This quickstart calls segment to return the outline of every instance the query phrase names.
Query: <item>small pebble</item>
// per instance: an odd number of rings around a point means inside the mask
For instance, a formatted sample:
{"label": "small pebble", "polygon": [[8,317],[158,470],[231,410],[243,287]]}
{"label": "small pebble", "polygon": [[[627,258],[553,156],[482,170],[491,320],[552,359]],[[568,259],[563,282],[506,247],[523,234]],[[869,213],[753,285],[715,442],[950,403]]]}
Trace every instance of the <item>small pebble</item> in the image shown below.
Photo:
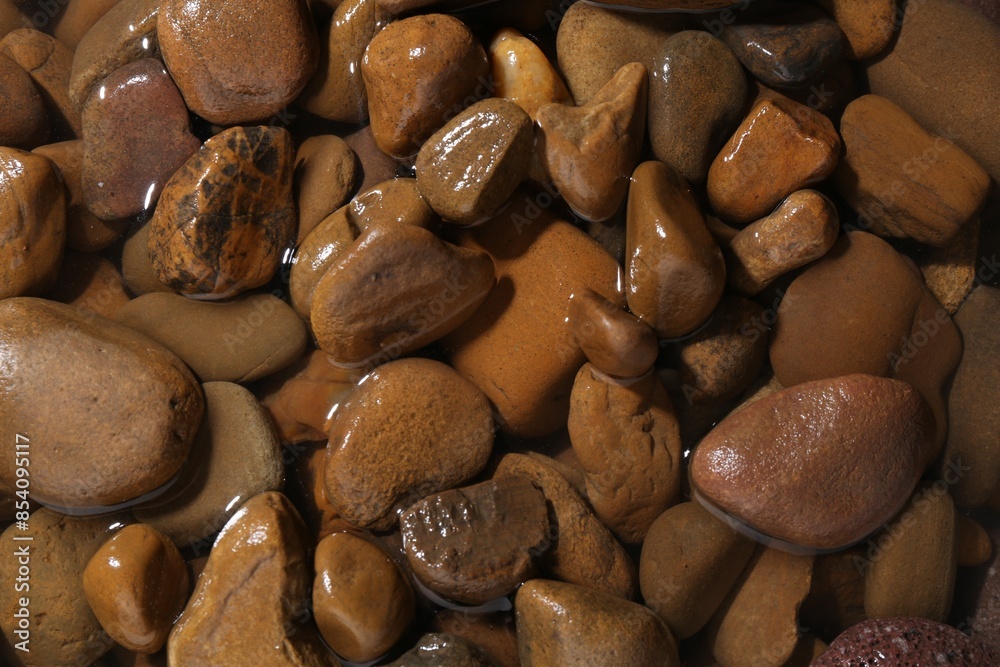
{"label": "small pebble", "polygon": [[572,98],[562,79],[539,46],[513,28],[503,28],[494,35],[488,49],[491,67],[491,75],[495,83],[494,96],[512,101],[519,106],[534,120],[540,108],[550,103],[571,104]]}
{"label": "small pebble", "polygon": [[896,0],[874,0],[866,2],[858,2],[850,0],[820,0],[820,5],[834,19],[844,35],[844,57],[853,60],[863,60],[877,55],[886,49],[895,33],[897,18]]}
{"label": "small pebble", "polygon": [[576,341],[590,362],[599,370],[610,375],[626,378],[640,377],[652,368],[659,351],[656,335],[650,327],[622,308],[589,288],[585,288],[570,298],[568,321]]}
{"label": "small pebble", "polygon": [[31,77],[17,62],[4,53],[0,53],[0,93],[5,101],[0,111],[0,146],[25,148],[29,150],[45,143],[49,136],[49,117],[42,97]]}
{"label": "small pebble", "polygon": [[342,138],[332,135],[314,135],[302,142],[295,155],[293,190],[299,219],[296,244],[300,244],[318,224],[347,202],[353,192],[358,175],[355,154]]}
{"label": "small pebble", "polygon": [[385,667],[496,667],[496,664],[482,648],[459,636],[450,634],[427,633],[422,636],[416,646],[391,663],[387,663]]}
{"label": "small pebble", "polygon": [[960,567],[978,567],[988,562],[992,558],[994,550],[992,542],[989,535],[983,527],[973,519],[963,514],[956,513],[956,550],[957,562]]}
{"label": "small pebble", "polygon": [[79,112],[74,108],[69,98],[69,81],[73,58],[73,51],[53,37],[35,29],[25,28],[8,33],[0,42],[0,52],[10,57],[28,73],[43,96],[52,125],[53,133],[67,139],[82,137],[82,126]]}
{"label": "small pebble", "polygon": [[358,230],[351,220],[348,207],[344,206],[322,219],[299,244],[292,259],[291,270],[289,274],[289,289],[292,305],[297,313],[308,322],[311,318],[313,297],[318,283],[343,255],[353,248],[354,242],[358,235]]}

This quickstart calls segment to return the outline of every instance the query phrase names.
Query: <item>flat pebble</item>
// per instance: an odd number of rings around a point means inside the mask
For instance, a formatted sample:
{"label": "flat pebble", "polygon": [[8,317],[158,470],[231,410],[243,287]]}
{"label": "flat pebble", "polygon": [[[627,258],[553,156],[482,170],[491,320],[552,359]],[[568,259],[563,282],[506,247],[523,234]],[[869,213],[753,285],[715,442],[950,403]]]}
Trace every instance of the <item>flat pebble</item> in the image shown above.
{"label": "flat pebble", "polygon": [[343,206],[321,220],[298,245],[293,256],[291,270],[289,274],[289,289],[292,305],[297,313],[308,322],[311,318],[313,297],[318,283],[343,255],[352,249],[359,232],[349,215],[348,206]]}
{"label": "flat pebble", "polygon": [[70,48],[75,50],[83,37],[97,21],[121,0],[93,0],[86,3],[72,2],[68,3],[63,11],[56,16],[53,28],[53,33],[58,40]]}
{"label": "flat pebble", "polygon": [[440,220],[421,193],[417,179],[400,177],[383,181],[362,190],[348,204],[347,215],[360,232],[375,226],[410,225],[433,230]]}

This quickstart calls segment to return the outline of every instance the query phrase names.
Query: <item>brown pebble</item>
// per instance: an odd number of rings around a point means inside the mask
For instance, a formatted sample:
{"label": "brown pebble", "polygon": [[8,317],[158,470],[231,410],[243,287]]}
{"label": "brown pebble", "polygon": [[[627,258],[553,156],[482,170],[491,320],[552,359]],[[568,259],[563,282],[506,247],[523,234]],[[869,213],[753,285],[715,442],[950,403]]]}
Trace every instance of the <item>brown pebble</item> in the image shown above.
{"label": "brown pebble", "polygon": [[296,244],[300,244],[318,224],[346,203],[353,191],[357,177],[356,156],[343,139],[333,135],[316,135],[308,138],[300,145],[295,155],[294,178],[294,192],[299,219]]}
{"label": "brown pebble", "polygon": [[465,638],[456,635],[429,633],[422,635],[416,646],[391,663],[386,663],[385,667],[474,667],[496,667],[494,662],[483,649]]}
{"label": "brown pebble", "polygon": [[983,527],[973,519],[961,513],[956,513],[956,549],[957,565],[964,567],[977,567],[986,563],[992,558],[994,549],[989,535]]}
{"label": "brown pebble", "polygon": [[540,108],[550,103],[571,104],[572,98],[562,79],[541,49],[532,41],[514,28],[501,28],[493,37],[488,48],[491,67],[491,74],[495,87],[494,95],[511,101],[521,107],[534,121]]}
{"label": "brown pebble", "polygon": [[520,667],[514,617],[512,612],[472,613],[450,609],[442,609],[437,612],[431,621],[431,631],[460,636],[482,648],[499,667]]}
{"label": "brown pebble", "polygon": [[866,619],[864,608],[864,575],[867,544],[860,547],[834,553],[815,556],[811,589],[800,609],[800,624],[826,637],[834,637],[850,627]]}
{"label": "brown pebble", "polygon": [[326,488],[331,505],[344,518],[358,526],[386,531],[397,523],[398,514],[424,496],[442,491],[467,481],[483,469],[492,450],[493,422],[488,401],[473,385],[443,363],[414,358],[390,362],[376,369],[340,407],[329,437],[329,457],[326,468]]}
{"label": "brown pebble", "polygon": [[895,32],[897,17],[896,0],[876,0],[865,2],[857,2],[850,0],[821,0],[820,5],[837,23],[844,35],[844,57],[854,60],[862,60],[879,54],[888,46]]}
{"label": "brown pebble", "polygon": [[56,39],[38,30],[26,28],[11,32],[0,41],[0,52],[10,57],[28,73],[42,94],[52,123],[54,133],[66,139],[82,137],[82,126],[79,112],[73,106],[69,98],[69,81],[73,58],[73,51]]}
{"label": "brown pebble", "polygon": [[586,356],[588,361],[601,371],[614,376],[629,378],[642,376],[653,366],[659,350],[656,335],[650,327],[622,308],[589,288],[585,288],[572,295],[569,304],[568,322],[573,332],[574,339]]}
{"label": "brown pebble", "polygon": [[98,254],[84,253],[68,250],[64,256],[59,280],[54,288],[47,293],[46,298],[113,319],[122,306],[128,303],[130,298],[121,275],[113,262]]}
{"label": "brown pebble", "polygon": [[411,225],[433,230],[439,219],[420,192],[417,180],[413,178],[393,178],[364,189],[352,199],[347,208],[347,215],[361,233],[370,227],[390,225]]}
{"label": "brown pebble", "polygon": [[192,112],[213,123],[225,125],[263,121],[285,109],[299,94],[316,70],[319,50],[315,28],[305,0],[245,0],[238,5],[193,5],[184,0],[165,0],[161,3],[157,29],[157,37],[164,62]]}
{"label": "brown pebble", "polygon": [[145,524],[132,524],[119,531],[91,557],[83,573],[83,589],[88,603],[104,629],[116,642],[132,650],[147,654],[155,653],[163,647],[175,619],[186,604],[189,588],[187,566],[176,546],[164,534]]}
{"label": "brown pebble", "polygon": [[28,17],[23,14],[13,0],[0,0],[0,38],[11,32],[21,28],[28,27],[30,24]]}
{"label": "brown pebble", "polygon": [[292,259],[292,264],[289,276],[289,288],[292,304],[298,314],[308,321],[311,315],[313,295],[320,280],[333,265],[352,247],[359,232],[348,215],[348,207],[344,206],[324,218],[299,244]]}
{"label": "brown pebble", "polygon": [[713,208],[724,220],[743,225],[766,216],[786,197],[795,191],[822,181],[834,171],[840,151],[841,141],[830,120],[818,112],[791,100],[763,96],[758,98],[748,115],[712,163],[708,177],[708,196]]}
{"label": "brown pebble", "polygon": [[150,221],[140,219],[132,224],[125,236],[122,252],[122,274],[130,291],[136,295],[140,295],[152,292],[161,292],[176,293],[176,290],[160,281],[153,267],[149,249],[149,243]]}
{"label": "brown pebble", "polygon": [[5,102],[0,112],[0,146],[16,147],[31,149],[45,142],[49,135],[49,118],[43,99],[31,77],[20,65],[6,54],[0,53],[0,92]]}
{"label": "brown pebble", "polygon": [[391,179],[397,175],[398,163],[391,157],[382,152],[375,143],[370,124],[345,136],[344,140],[357,156],[360,172],[357,180],[360,181],[359,191],[364,191],[376,184]]}
{"label": "brown pebble", "polygon": [[387,553],[373,543],[349,533],[335,533],[324,538],[317,546],[315,558],[316,575],[312,593],[313,609],[320,632],[327,644],[342,658],[355,662],[368,662],[382,656],[396,644],[412,623],[415,615],[415,598],[409,582]]}
{"label": "brown pebble", "polygon": [[926,252],[915,258],[928,288],[950,315],[954,316],[974,288],[981,282],[976,274],[979,269],[979,243],[983,214],[973,218],[961,229],[955,239],[947,246],[940,248],[927,248]]}

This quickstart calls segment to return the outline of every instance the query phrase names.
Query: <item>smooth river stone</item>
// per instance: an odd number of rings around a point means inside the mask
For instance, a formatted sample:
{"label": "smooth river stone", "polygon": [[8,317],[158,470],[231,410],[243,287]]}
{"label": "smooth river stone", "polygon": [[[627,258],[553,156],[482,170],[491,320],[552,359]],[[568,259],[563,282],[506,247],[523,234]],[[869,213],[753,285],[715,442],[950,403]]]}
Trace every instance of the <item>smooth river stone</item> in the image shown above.
{"label": "smooth river stone", "polygon": [[343,137],[345,141],[357,155],[360,172],[358,189],[363,191],[378,183],[388,180],[396,176],[399,166],[396,160],[382,152],[376,144],[369,124]]}
{"label": "smooth river stone", "polygon": [[340,364],[352,367],[371,367],[420,348],[453,330],[472,315],[494,287],[494,266],[486,252],[455,246],[440,239],[431,232],[416,226],[374,226],[356,240],[353,246],[329,268],[316,285],[311,304],[311,322],[319,347]]}
{"label": "smooth river stone", "polygon": [[73,57],[73,51],[56,39],[38,30],[21,28],[10,33],[0,41],[0,52],[8,56],[16,62],[29,74],[43,96],[52,122],[54,134],[66,139],[83,137],[80,115],[69,99],[69,80]]}
{"label": "smooth river stone", "polygon": [[342,658],[358,663],[374,660],[382,656],[398,642],[413,622],[416,608],[413,590],[406,576],[387,553],[372,542],[347,532],[341,532],[324,537],[317,546],[315,560],[316,575],[312,593],[313,609],[320,632],[327,644]]}
{"label": "smooth river stone", "polygon": [[55,285],[60,268],[66,238],[66,197],[57,168],[45,157],[16,149],[0,147],[0,220],[4,221],[0,233],[0,299],[25,295],[42,295]]}
{"label": "smooth river stone", "polygon": [[392,22],[372,39],[361,62],[361,70],[367,91],[372,134],[379,148],[391,157],[404,158],[415,154],[429,137],[466,106],[478,99],[474,94],[490,72],[485,52],[469,29],[458,19],[442,14],[427,14]]}
{"label": "smooth river stone", "polygon": [[677,667],[681,664],[675,639],[662,619],[646,607],[605,593],[567,583],[538,579],[528,582],[519,589],[515,602],[520,660],[523,667],[546,667],[553,664],[562,667],[582,667],[596,665],[611,667]]}
{"label": "smooth river stone", "polygon": [[362,232],[373,226],[412,225],[434,231],[440,220],[421,194],[416,178],[392,178],[363,189],[351,200],[347,207],[348,216],[358,230]]}
{"label": "smooth river stone", "polygon": [[340,3],[329,22],[321,27],[319,37],[321,43],[317,70],[297,100],[297,105],[309,112],[331,121],[358,125],[368,120],[368,97],[361,71],[361,62],[366,49],[372,38],[390,22],[391,17],[376,0],[351,0]]}
{"label": "smooth river stone", "polygon": [[703,439],[691,457],[691,481],[699,500],[715,509],[729,514],[766,537],[813,550],[840,549],[860,540],[894,516],[908,498],[934,454],[934,419],[917,391],[905,382],[859,374],[799,384],[771,395],[726,418]]}
{"label": "smooth river stone", "polygon": [[691,12],[705,12],[713,10],[723,9],[739,4],[733,0],[603,0],[602,4],[612,6],[630,7],[645,10]]}
{"label": "smooth river stone", "polygon": [[682,30],[684,22],[682,17],[620,11],[598,6],[589,2],[576,2],[567,9],[559,23],[556,39],[556,46],[559,67],[577,105],[583,106],[606,85],[621,67],[636,62],[643,64],[649,72],[654,71],[656,59],[668,37]]}
{"label": "smooth river stone", "polygon": [[245,0],[237,4],[190,3],[186,0],[163,0],[156,34],[163,59],[191,111],[212,123],[226,125],[263,121],[285,109],[299,94],[316,70],[319,50],[315,27],[305,0]]}
{"label": "smooth river stone", "polygon": [[246,501],[227,524],[215,544],[190,600],[171,632],[167,648],[169,665],[180,667],[194,667],[209,664],[220,667],[244,667],[252,663],[278,667],[332,667],[338,663],[322,644],[313,628],[301,622],[309,616],[309,592],[312,576],[309,554],[311,547],[302,521],[292,504],[280,493],[269,492],[255,496]]}
{"label": "smooth river stone", "polygon": [[590,289],[584,289],[572,296],[569,306],[568,323],[573,331],[574,339],[596,369],[613,376],[629,378],[642,376],[651,369],[656,360],[659,350],[657,338],[652,328],[621,307]]}
{"label": "smooth river stone", "polygon": [[206,402],[204,419],[193,444],[190,467],[165,496],[133,509],[136,518],[157,528],[182,547],[193,545],[199,554],[207,550],[215,533],[222,529],[243,502],[258,493],[281,490],[284,478],[281,449],[267,413],[248,390],[238,385],[225,382],[206,382],[203,386]]}
{"label": "smooth river stone", "polygon": [[610,80],[580,108],[551,103],[543,107],[537,113],[537,148],[544,168],[556,188],[574,212],[588,221],[605,221],[620,208],[629,188],[629,177],[638,161],[645,134],[648,83],[646,67],[639,63],[628,63],[618,70]]}
{"label": "smooth river stone", "polygon": [[499,30],[493,37],[488,49],[495,97],[506,98],[519,106],[534,120],[541,106],[552,103],[572,103],[572,98],[562,79],[541,49],[532,41],[513,28],[506,27]]}
{"label": "smooth river stone", "polygon": [[707,184],[709,201],[717,214],[725,220],[741,226],[769,215],[784,198],[796,191],[823,180],[834,171],[841,149],[841,140],[830,120],[819,112],[786,98],[760,96],[741,124],[715,159],[709,171]]}
{"label": "smooth river stone", "polygon": [[659,516],[649,529],[643,543],[639,564],[639,581],[644,602],[665,621],[677,639],[688,639],[705,626],[733,588],[754,551],[754,543],[714,516],[696,502],[686,502],[671,507]]}
{"label": "smooth river stone", "polygon": [[318,224],[347,202],[354,189],[357,178],[357,159],[353,151],[342,138],[333,135],[314,135],[303,141],[296,152],[293,189],[298,213],[297,244],[301,243]]}
{"label": "smooth river stone", "polygon": [[429,633],[422,635],[416,646],[391,663],[386,663],[384,667],[496,667],[496,663],[491,659],[484,649],[464,638],[457,635],[444,633]]}
{"label": "smooth river stone", "polygon": [[1000,108],[1000,69],[993,65],[1000,60],[1000,25],[990,21],[977,11],[953,0],[925,0],[916,11],[907,7],[895,42],[887,53],[866,63],[866,73],[871,92],[889,99],[900,106],[928,131],[950,139],[985,167],[995,182],[1000,182],[1000,124],[992,122],[993,110]]}
{"label": "smooth river stone", "polygon": [[820,0],[820,5],[834,19],[844,35],[843,53],[846,58],[853,60],[859,60],[873,57],[884,51],[895,34],[897,25],[897,13],[896,0],[870,0],[863,2],[852,0]]}
{"label": "smooth river stone", "polygon": [[335,511],[352,524],[375,530],[387,530],[396,525],[400,513],[422,497],[451,488],[472,478],[484,468],[493,448],[493,421],[489,404],[482,392],[443,363],[425,359],[413,358],[390,362],[373,371],[340,407],[330,433],[325,476],[327,495]]}
{"label": "smooth river stone", "polygon": [[990,189],[990,175],[971,157],[943,136],[934,136],[926,131],[905,111],[887,99],[874,95],[865,95],[848,104],[840,123],[840,131],[845,150],[833,179],[838,192],[859,215],[859,226],[881,236],[911,238],[921,243],[941,247],[950,244],[984,205]]}
{"label": "smooth river stone", "polygon": [[104,629],[116,642],[131,650],[146,654],[156,653],[163,647],[174,621],[186,604],[190,582],[186,563],[175,545],[163,533],[146,524],[132,524],[120,530],[91,557],[83,573],[83,589],[88,603]]}
{"label": "smooth river stone", "polygon": [[176,290],[160,281],[155,272],[149,250],[149,234],[152,220],[139,218],[129,226],[124,239],[121,256],[122,275],[131,293],[135,295],[141,295],[153,292],[163,292],[176,293]]}
{"label": "smooth river stone", "polygon": [[[25,297],[0,301],[0,354],[10,370],[0,382],[0,420],[5,438],[13,449],[16,431],[31,439],[31,498],[54,506],[76,508],[114,505],[150,493],[171,479],[184,463],[202,417],[204,406],[201,389],[183,362],[153,340],[111,320],[55,302]],[[0,488],[14,486],[13,455],[0,465]],[[60,377],[60,391],[53,393],[50,378]]]}
{"label": "smooth river stone", "polygon": [[92,92],[83,108],[84,140],[84,157],[81,174],[85,200],[90,211],[103,220],[118,220],[152,210],[166,181],[201,147],[201,142],[191,133],[187,107],[160,61],[146,58],[123,66],[104,79]]}
{"label": "smooth river stone", "polygon": [[681,439],[676,415],[666,390],[654,372],[637,379],[617,380],[606,376],[589,364],[585,364],[577,375],[572,392],[568,428],[572,445],[585,473],[588,500],[599,518],[625,543],[638,544],[642,542],[650,526],[665,509],[677,502],[681,492]]}
{"label": "smooth river stone", "polygon": [[233,127],[212,137],[168,180],[149,227],[149,252],[158,280],[185,294],[218,299],[266,284],[273,277],[287,249],[295,239],[296,216],[292,188],[294,158],[291,134],[281,127]]}
{"label": "smooth river stone", "polygon": [[513,592],[536,572],[537,563],[551,544],[548,511],[545,496],[529,481],[517,478],[485,481],[472,486],[446,491],[423,498],[403,513],[399,523],[406,555],[415,576],[430,589],[449,599],[472,605],[484,604]]}
{"label": "smooth river stone", "polygon": [[649,131],[652,150],[657,159],[676,169],[685,180],[694,183],[703,183],[714,158],[741,121],[746,108],[749,89],[743,68],[731,50],[720,40],[705,32],[690,30],[678,33],[664,42],[652,66],[649,94]]}
{"label": "smooth river stone", "polygon": [[706,321],[719,302],[725,287],[726,269],[721,251],[709,232],[699,207],[687,182],[673,169],[660,162],[648,161],[638,166],[633,174],[628,200],[626,249],[627,269],[626,293],[630,310],[664,338],[676,338],[691,332]]}
{"label": "smooth river stone", "polygon": [[531,117],[520,107],[507,99],[489,98],[472,105],[450,120],[424,143],[416,157],[416,179],[421,194],[434,211],[446,221],[465,225],[477,223],[493,216],[510,197],[526,176],[534,151],[534,135]]}
{"label": "smooth river stone", "polygon": [[625,303],[620,290],[620,266],[594,240],[572,225],[545,211],[530,197],[520,192],[502,215],[461,235],[462,246],[490,253],[496,267],[497,283],[476,313],[442,340],[455,369],[478,386],[496,407],[499,425],[506,431],[526,438],[545,435],[565,426],[574,376],[586,358],[573,340],[573,333],[566,321],[570,296],[587,287],[621,307]]}
{"label": "smooth river stone", "polygon": [[4,104],[0,111],[0,146],[19,147],[29,150],[45,142],[49,136],[49,118],[43,99],[31,77],[15,60],[0,52],[0,93],[3,97]]}
{"label": "smooth river stone", "polygon": [[308,335],[303,321],[287,304],[277,297],[267,293],[245,294],[226,302],[203,302],[168,293],[149,293],[136,298],[119,310],[115,319],[145,334],[171,350],[187,364],[202,381],[252,382],[287,366],[299,358],[306,347]]}

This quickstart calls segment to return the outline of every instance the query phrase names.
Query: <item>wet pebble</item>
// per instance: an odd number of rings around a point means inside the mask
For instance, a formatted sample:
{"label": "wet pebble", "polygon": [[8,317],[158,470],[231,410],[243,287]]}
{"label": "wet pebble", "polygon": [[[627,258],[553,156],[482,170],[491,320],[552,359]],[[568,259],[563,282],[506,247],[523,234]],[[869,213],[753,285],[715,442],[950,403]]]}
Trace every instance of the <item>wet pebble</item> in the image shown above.
{"label": "wet pebble", "polygon": [[653,366],[659,350],[656,336],[652,329],[629,312],[589,288],[585,288],[570,298],[568,321],[576,341],[590,362],[600,371],[614,376],[628,378],[642,376]]}
{"label": "wet pebble", "polygon": [[294,176],[294,193],[298,215],[297,243],[301,243],[318,224],[347,202],[353,192],[357,178],[356,156],[343,139],[334,135],[314,135],[302,142],[295,155]]}
{"label": "wet pebble", "polygon": [[49,138],[49,117],[41,95],[29,74],[15,61],[6,54],[0,53],[0,92],[5,102],[0,112],[0,146],[18,147],[30,149],[44,143]]}
{"label": "wet pebble", "polygon": [[38,30],[26,28],[11,32],[0,40],[0,52],[10,57],[28,73],[43,96],[52,125],[54,133],[66,139],[82,137],[82,126],[79,112],[73,106],[69,98],[69,81],[73,58],[73,51],[56,39]]}
{"label": "wet pebble", "polygon": [[386,664],[386,667],[496,667],[496,664],[483,649],[468,640],[456,635],[444,633],[428,633],[421,636],[415,647],[409,650],[396,660]]}
{"label": "wet pebble", "polygon": [[498,31],[490,42],[488,51],[491,67],[491,75],[495,84],[494,96],[512,101],[519,106],[534,120],[540,107],[553,103],[572,103],[572,99],[560,75],[549,61],[545,54],[535,43],[515,29],[507,27]]}

